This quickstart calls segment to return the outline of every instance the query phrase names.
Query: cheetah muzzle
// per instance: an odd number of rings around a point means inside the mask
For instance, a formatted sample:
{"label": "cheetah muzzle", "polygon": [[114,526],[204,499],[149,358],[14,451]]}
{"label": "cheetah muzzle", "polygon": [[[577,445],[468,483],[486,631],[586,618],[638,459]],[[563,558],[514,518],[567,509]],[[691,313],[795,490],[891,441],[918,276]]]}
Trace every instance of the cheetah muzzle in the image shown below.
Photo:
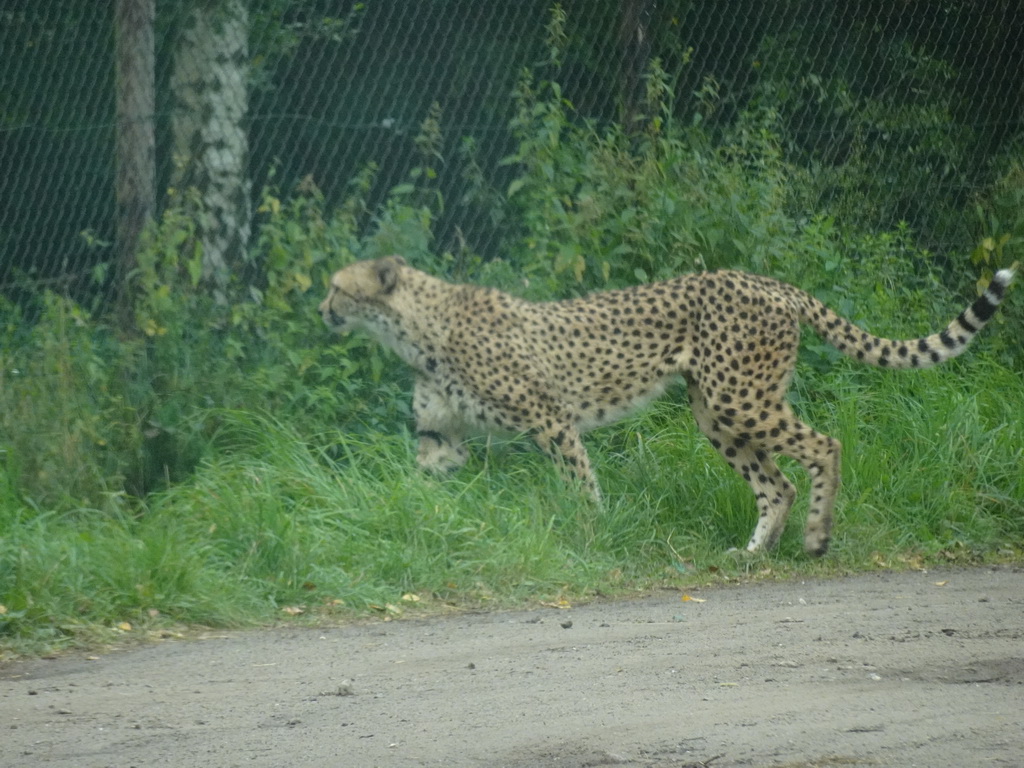
{"label": "cheetah muzzle", "polygon": [[776,455],[790,456],[806,468],[811,478],[811,499],[804,537],[806,552],[820,556],[828,550],[840,473],[840,441],[814,430],[798,419],[785,397],[795,366],[802,322],[846,355],[871,365],[896,369],[929,367],[959,355],[994,314],[1014,276],[1013,268],[997,272],[985,292],[939,333],[913,340],[888,340],[863,331],[802,290],[770,278],[734,271],[692,273],[666,281],[557,302],[533,303],[487,287],[449,284],[408,266],[401,256],[354,263],[333,275],[328,295],[319,308],[326,325],[340,332],[363,328],[416,369],[414,409],[418,439],[418,463],[428,470],[449,471],[467,461],[466,436],[483,431],[525,433],[595,500],[601,496],[580,434],[620,419],[660,395],[671,380],[683,376],[698,426],[729,465],[747,481],[754,493],[760,517],[746,548],[752,552],[776,545],[795,497],[795,489],[777,467]]}

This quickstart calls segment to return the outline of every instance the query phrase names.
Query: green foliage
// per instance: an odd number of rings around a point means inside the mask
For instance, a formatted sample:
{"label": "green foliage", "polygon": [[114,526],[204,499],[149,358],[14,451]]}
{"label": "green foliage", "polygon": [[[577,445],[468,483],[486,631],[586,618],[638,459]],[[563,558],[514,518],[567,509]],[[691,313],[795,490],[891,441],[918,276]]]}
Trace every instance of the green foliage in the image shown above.
{"label": "green foliage", "polygon": [[633,136],[614,125],[602,131],[592,124],[572,122],[572,109],[556,83],[544,82],[536,89],[528,72],[516,92],[519,109],[512,126],[520,140],[518,150],[505,161],[521,171],[508,187],[508,196],[521,212],[522,244],[515,256],[527,276],[544,276],[548,290],[563,292],[574,283],[586,288],[617,286],[658,279],[694,269],[744,265],[761,272],[777,270],[799,228],[786,211],[790,171],[782,160],[774,115],[769,111],[744,115],[722,144],[715,148],[699,128],[679,126],[674,120],[667,75],[655,59],[648,75],[642,134]]}
{"label": "green foliage", "polygon": [[[787,149],[794,162],[809,170],[803,195],[818,208],[835,216],[844,228],[882,231],[896,221],[908,221],[932,243],[962,242],[965,231],[960,211],[950,206],[950,189],[968,189],[978,169],[970,168],[978,137],[955,115],[961,106],[952,95],[958,75],[952,65],[923,46],[897,36],[872,49],[851,42],[837,47],[834,55],[823,56],[819,29],[812,22],[794,27],[787,34],[766,36],[755,62],[757,74],[751,102],[777,110],[785,127]],[[832,34],[848,36],[850,41],[866,36],[860,20],[847,29],[836,29]]]}
{"label": "green foliage", "polygon": [[[509,233],[501,257],[480,258],[466,241],[439,253],[435,231],[445,210],[443,114],[435,104],[421,124],[409,173],[378,206],[368,202],[380,182],[378,166],[368,163],[333,207],[310,177],[285,192],[271,184],[261,194],[257,236],[246,265],[215,291],[204,277],[195,223],[203,214],[191,192],[178,190],[137,257],[135,327],[127,330],[61,295],[43,295],[38,318],[0,304],[0,644],[74,642],[88,627],[185,621],[223,624],[273,620],[287,607],[320,616],[396,605],[410,592],[425,601],[481,603],[615,591],[685,578],[738,577],[754,566],[722,554],[745,541],[754,522],[749,490],[718,458],[687,415],[681,390],[647,414],[587,438],[609,502],[600,513],[564,489],[546,458],[506,444],[482,444],[467,468],[444,482],[417,473],[408,434],[410,374],[389,354],[359,335],[331,338],[316,314],[331,272],[354,259],[399,253],[421,268],[544,299],[653,280],[696,269],[738,266],[797,283],[872,332],[904,337],[934,331],[961,309],[975,280],[1019,257],[1020,167],[1010,162],[1002,182],[976,201],[976,275],[958,262],[954,281],[907,224],[888,230],[863,225],[878,190],[829,168],[793,159],[792,105],[807,95],[764,92],[764,99],[723,125],[711,119],[728,101],[711,78],[700,87],[693,116],[681,119],[673,78],[654,60],[630,129],[581,120],[559,84],[525,72],[515,92],[514,148],[502,167],[511,182],[496,190],[470,142],[463,143],[458,164],[471,189],[459,203]],[[859,368],[810,335],[791,398],[812,423],[844,441],[847,459],[834,562],[852,568],[913,553],[931,557],[1018,557],[1024,538],[1021,450],[1020,307],[1010,296],[1006,325],[980,338],[968,359],[931,372],[902,375]],[[800,551],[800,508],[778,552],[755,562],[813,573]],[[545,71],[557,71],[565,41],[556,12],[549,29]],[[841,107],[841,80],[815,86]],[[811,190],[838,189],[825,205]],[[892,119],[926,121],[923,110]],[[889,119],[879,111],[850,121]]]}
{"label": "green foliage", "polygon": [[[971,255],[971,261],[981,274],[976,290],[981,291],[996,270],[1024,263],[1024,163],[1020,159],[1019,145],[1016,150],[997,160],[997,164],[1007,169],[993,186],[974,203],[974,234],[978,244]],[[1024,351],[1019,341],[1024,324],[1024,303],[1018,301],[1007,303],[1000,318],[995,321],[999,327],[1007,329],[995,342],[1000,348],[1004,358],[1019,369],[1024,367]],[[1022,276],[1018,270],[1018,280]]]}
{"label": "green foliage", "polygon": [[809,563],[801,551],[808,485],[805,473],[790,462],[784,466],[805,496],[795,509],[778,552],[749,559],[725,553],[747,539],[756,517],[749,489],[715,454],[675,396],[615,429],[601,430],[587,439],[608,500],[601,512],[566,491],[546,458],[512,445],[479,443],[469,466],[447,480],[435,480],[415,470],[411,441],[402,435],[367,436],[309,431],[297,422],[251,411],[221,411],[218,449],[188,480],[150,496],[135,514],[49,515],[5,504],[0,509],[0,645],[41,647],[96,640],[97,627],[153,627],[181,621],[223,625],[273,621],[301,612],[319,619],[378,610],[396,614],[408,608],[411,594],[421,605],[502,605],[524,600],[574,599],[666,584],[741,578],[752,569],[811,574],[906,560],[972,562],[988,558],[1019,558],[1024,542],[1024,479],[1020,472],[1024,427],[1015,416],[1024,406],[1024,390],[1019,377],[988,359],[932,371],[904,373],[834,367],[802,389],[800,409],[808,421],[844,441],[844,478],[833,551],[824,562]]}
{"label": "green foliage", "polygon": [[152,490],[186,478],[215,442],[220,427],[218,409],[257,407],[292,416],[312,430],[329,423],[350,432],[386,430],[409,412],[399,393],[407,384],[383,350],[356,335],[333,342],[319,321],[316,306],[323,297],[330,272],[361,254],[402,252],[411,255],[428,253],[432,213],[427,207],[403,202],[414,190],[396,189],[377,217],[368,218],[365,200],[376,170],[370,165],[352,181],[350,196],[330,214],[325,211],[323,194],[307,179],[287,197],[268,187],[260,204],[261,228],[249,262],[224,288],[211,288],[202,271],[202,254],[195,223],[202,214],[194,194],[172,190],[172,203],[146,237],[131,278],[138,290],[135,312],[136,330],[111,328],[106,318],[89,313],[69,299],[47,295],[42,316],[28,324],[13,304],[0,307],[5,335],[0,340],[0,465],[6,486],[38,510],[107,509],[111,503],[135,503]]}
{"label": "green foliage", "polygon": [[39,510],[73,507],[87,499],[87,505],[106,508],[117,506],[125,488],[125,459],[134,460],[142,449],[138,415],[117,386],[117,371],[136,362],[137,348],[121,344],[104,328],[95,329],[83,309],[68,299],[47,293],[43,298],[43,314],[36,324],[29,325],[12,304],[1,308],[6,316],[6,331],[0,341],[0,484]]}

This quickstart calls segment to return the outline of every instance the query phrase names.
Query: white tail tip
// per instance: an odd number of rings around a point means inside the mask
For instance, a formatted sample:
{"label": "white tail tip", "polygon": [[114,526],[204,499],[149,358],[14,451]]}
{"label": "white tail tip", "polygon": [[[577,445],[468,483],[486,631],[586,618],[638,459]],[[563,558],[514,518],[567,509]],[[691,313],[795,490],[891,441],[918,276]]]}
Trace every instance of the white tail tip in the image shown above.
{"label": "white tail tip", "polygon": [[1019,262],[1015,262],[1014,264],[1007,268],[999,270],[995,275],[994,278],[1004,285],[1008,285],[1013,282],[1017,270],[1019,266]]}

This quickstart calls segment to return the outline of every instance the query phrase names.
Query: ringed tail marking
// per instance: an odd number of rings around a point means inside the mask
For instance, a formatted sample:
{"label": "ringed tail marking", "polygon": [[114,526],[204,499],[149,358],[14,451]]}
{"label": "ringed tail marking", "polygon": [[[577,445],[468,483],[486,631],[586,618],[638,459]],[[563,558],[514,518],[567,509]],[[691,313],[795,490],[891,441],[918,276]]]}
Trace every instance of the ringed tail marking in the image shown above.
{"label": "ringed tail marking", "polygon": [[921,338],[905,340],[888,339],[869,334],[842,317],[813,297],[804,293],[799,309],[802,321],[809,325],[823,338],[847,356],[875,366],[897,369],[932,367],[961,354],[977,334],[992,318],[1003,300],[1008,286],[1012,283],[1019,264],[1015,262],[1011,267],[997,271],[985,291],[940,332]]}

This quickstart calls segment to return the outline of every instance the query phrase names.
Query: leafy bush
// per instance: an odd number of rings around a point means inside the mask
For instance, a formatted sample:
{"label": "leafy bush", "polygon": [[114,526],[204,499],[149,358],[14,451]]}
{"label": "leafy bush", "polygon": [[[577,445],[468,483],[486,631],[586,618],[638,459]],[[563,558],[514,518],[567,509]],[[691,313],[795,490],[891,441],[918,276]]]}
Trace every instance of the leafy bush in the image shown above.
{"label": "leafy bush", "polygon": [[[957,72],[948,62],[903,39],[890,39],[879,49],[845,42],[829,49],[819,45],[821,30],[811,23],[795,26],[788,34],[765,37],[755,63],[751,102],[778,111],[784,132],[786,150],[792,161],[807,169],[804,193],[815,208],[838,218],[846,232],[886,230],[893,221],[907,221],[922,235],[926,243],[945,245],[963,240],[967,230],[961,212],[950,205],[958,190],[968,190],[976,181],[979,169],[971,167],[977,138],[965,121],[956,118],[964,106],[955,102]],[[834,35],[863,35],[857,24],[832,30]]]}
{"label": "leafy bush", "polygon": [[44,314],[24,331],[20,311],[10,304],[0,309],[6,316],[6,333],[0,339],[0,481],[38,510],[65,509],[84,503],[89,506],[105,507],[123,497],[127,466],[135,464],[142,447],[137,413],[120,388],[118,372],[131,366],[138,356],[136,346],[120,343],[106,327],[95,327],[85,312],[71,300],[47,293],[43,298]]}

